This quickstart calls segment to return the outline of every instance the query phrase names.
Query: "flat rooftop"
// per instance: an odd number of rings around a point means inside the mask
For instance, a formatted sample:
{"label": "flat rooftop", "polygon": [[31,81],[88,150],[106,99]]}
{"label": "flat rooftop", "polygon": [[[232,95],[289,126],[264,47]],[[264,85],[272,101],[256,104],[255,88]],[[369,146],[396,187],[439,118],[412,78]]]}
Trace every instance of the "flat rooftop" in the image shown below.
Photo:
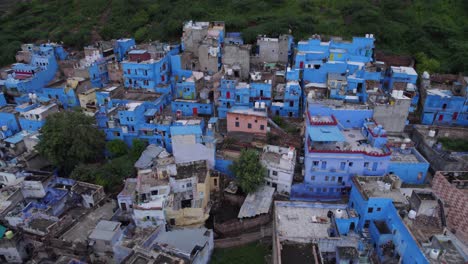
{"label": "flat rooftop", "polygon": [[232,107],[229,111],[228,114],[231,113],[236,114],[251,115],[263,117],[267,117],[267,112],[265,111],[257,111],[252,108],[246,107],[234,106],[236,107]]}
{"label": "flat rooftop", "polygon": [[[132,90],[126,90],[125,92],[116,94],[117,95],[111,98],[118,99],[128,100],[135,101],[153,101],[161,97],[161,94],[153,92],[149,92]],[[117,89],[117,88],[118,87],[114,88]],[[114,90],[109,91],[110,92]],[[109,87],[112,88],[114,87]]]}
{"label": "flat rooftop", "polygon": [[368,197],[372,197],[387,198],[392,199],[394,203],[405,204],[409,203],[405,196],[399,189],[391,187],[390,176],[378,177],[366,177],[359,176],[354,178],[352,180],[360,186],[360,191]]}
{"label": "flat rooftop", "polygon": [[415,154],[416,149],[406,149],[402,150],[401,148],[394,148],[393,150],[392,148],[391,162],[400,163],[421,163],[426,162],[425,160],[421,160],[421,158],[416,155]]}
{"label": "flat rooftop", "polygon": [[0,112],[7,113],[17,113],[17,111],[15,109],[15,105],[6,105],[0,108]]}
{"label": "flat rooftop", "polygon": [[[326,126],[326,128],[323,126],[311,126],[311,128],[309,131],[309,137],[313,140],[311,141],[318,140],[318,142],[313,142],[312,149],[314,150],[345,151],[360,151],[368,153],[385,154],[384,149],[375,147],[367,143],[367,139],[362,133],[360,129],[347,129],[341,130],[336,126]],[[332,128],[332,130],[327,128]]]}
{"label": "flat rooftop", "polygon": [[60,239],[71,242],[86,242],[89,236],[96,226],[100,220],[107,220],[111,219],[115,205],[115,201],[106,203],[102,206],[92,210],[88,215],[82,218],[83,219],[61,236]]}
{"label": "flat rooftop", "polygon": [[285,240],[303,243],[310,242],[312,239],[329,238],[329,229],[334,227],[334,224],[327,215],[329,211],[333,211],[340,209],[343,213],[341,218],[347,218],[356,213],[347,211],[347,206],[343,204],[327,204],[317,203],[297,202],[275,201],[275,213],[276,229],[277,235],[281,240]]}

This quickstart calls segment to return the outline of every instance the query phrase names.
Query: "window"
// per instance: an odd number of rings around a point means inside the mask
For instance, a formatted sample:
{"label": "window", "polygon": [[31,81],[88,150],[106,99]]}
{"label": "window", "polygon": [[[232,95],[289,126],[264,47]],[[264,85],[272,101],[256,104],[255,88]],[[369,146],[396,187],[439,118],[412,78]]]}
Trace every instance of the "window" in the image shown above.
{"label": "window", "polygon": [[329,176],[325,176],[325,181],[329,181]]}
{"label": "window", "polygon": [[272,175],[275,176],[279,175],[278,174],[277,171],[272,171]]}
{"label": "window", "polygon": [[327,162],[326,161],[322,161],[322,163],[321,167],[323,170],[326,169],[327,165]]}
{"label": "window", "polygon": [[239,117],[236,117],[236,120],[239,120]]}
{"label": "window", "polygon": [[349,162],[349,165],[347,166],[352,167],[353,166],[353,162]]}
{"label": "window", "polygon": [[264,125],[260,125],[260,130],[264,130]]}
{"label": "window", "polygon": [[371,207],[368,208],[368,213],[372,213],[373,212],[373,208]]}
{"label": "window", "polygon": [[319,161],[313,161],[313,166],[318,166],[319,165]]}
{"label": "window", "polygon": [[190,182],[186,184],[186,186],[187,188],[192,187],[192,183]]}
{"label": "window", "polygon": [[369,166],[369,162],[364,162],[364,168],[368,168]]}
{"label": "window", "polygon": [[151,195],[158,195],[158,190],[153,190],[152,192],[151,190]]}
{"label": "window", "polygon": [[315,181],[315,176],[311,176],[311,181]]}
{"label": "window", "polygon": [[375,210],[378,212],[382,211],[381,210],[381,208],[379,207]]}
{"label": "window", "polygon": [[235,122],[235,126],[238,127],[239,127],[239,122]]}
{"label": "window", "polygon": [[331,181],[334,182],[335,180],[335,176],[332,176]]}
{"label": "window", "polygon": [[323,192],[327,192],[327,188],[323,188],[322,190]]}
{"label": "window", "polygon": [[255,120],[255,123],[258,123],[258,120]]}
{"label": "window", "polygon": [[341,162],[340,165],[340,170],[345,170],[346,164],[346,162]]}
{"label": "window", "polygon": [[250,123],[248,123],[248,128],[251,129],[252,128],[252,124]]}
{"label": "window", "polygon": [[372,167],[372,171],[377,171],[378,165],[378,163],[376,162],[374,162]]}
{"label": "window", "polygon": [[290,107],[294,107],[294,101],[290,101],[289,104]]}

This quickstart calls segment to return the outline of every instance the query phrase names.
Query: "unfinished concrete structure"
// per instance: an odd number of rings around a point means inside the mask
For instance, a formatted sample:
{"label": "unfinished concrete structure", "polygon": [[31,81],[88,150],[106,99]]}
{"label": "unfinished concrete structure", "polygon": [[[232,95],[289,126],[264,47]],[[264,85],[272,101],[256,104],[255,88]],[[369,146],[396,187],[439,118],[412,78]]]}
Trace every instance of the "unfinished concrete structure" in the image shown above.
{"label": "unfinished concrete structure", "polygon": [[249,78],[250,68],[250,61],[251,45],[244,45],[226,44],[223,49],[222,61],[225,71],[232,71],[234,76],[242,80],[246,80]]}

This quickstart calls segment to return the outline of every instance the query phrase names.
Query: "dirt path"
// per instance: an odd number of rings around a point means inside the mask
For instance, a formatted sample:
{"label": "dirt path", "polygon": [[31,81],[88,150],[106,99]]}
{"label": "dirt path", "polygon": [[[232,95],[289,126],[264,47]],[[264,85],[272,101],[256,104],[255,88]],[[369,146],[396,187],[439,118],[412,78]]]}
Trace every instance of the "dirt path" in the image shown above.
{"label": "dirt path", "polygon": [[227,238],[220,239],[216,239],[214,242],[214,247],[217,248],[227,248],[245,245],[259,240],[265,237],[270,237],[272,234],[272,228],[270,227],[263,227],[258,231],[256,232],[246,233],[239,236]]}

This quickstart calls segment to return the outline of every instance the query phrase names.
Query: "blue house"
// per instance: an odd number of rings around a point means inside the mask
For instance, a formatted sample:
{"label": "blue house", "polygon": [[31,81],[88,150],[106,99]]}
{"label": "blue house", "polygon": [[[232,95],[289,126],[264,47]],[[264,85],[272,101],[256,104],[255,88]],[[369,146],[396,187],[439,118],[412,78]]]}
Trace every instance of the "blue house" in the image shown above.
{"label": "blue house", "polygon": [[57,58],[66,58],[66,53],[61,46],[57,46],[49,44],[43,44],[39,46],[35,46],[32,50],[31,60],[30,64],[19,63],[13,64],[12,69],[13,69],[13,73],[9,75],[5,82],[5,86],[9,92],[16,93],[29,93],[38,91],[53,79],[58,68]]}
{"label": "blue house", "polygon": [[[350,198],[348,203],[349,207],[355,210],[359,216],[359,221],[356,227],[357,232],[368,232],[370,240],[369,242],[373,245],[373,249],[381,263],[400,259],[401,263],[430,263],[401,218],[394,204],[399,202],[390,197],[398,197],[398,195],[386,195],[392,191],[386,193],[378,191],[377,180],[370,179],[365,177],[355,177],[352,181],[352,186]],[[406,200],[403,196],[402,200]]]}
{"label": "blue house", "polygon": [[88,67],[88,70],[92,85],[96,88],[101,88],[108,84],[109,80],[109,75],[107,65],[107,61],[103,58],[97,60]]}
{"label": "blue house", "polygon": [[128,51],[129,50],[136,45],[135,40],[132,38],[121,38],[116,41],[114,45],[114,53],[116,58],[119,62],[123,60],[126,56],[126,54]]}
{"label": "blue house", "polygon": [[40,129],[45,123],[46,117],[58,111],[58,106],[53,103],[42,105],[35,103],[30,104],[26,103],[16,107],[15,110],[20,113],[19,123],[22,130],[32,131],[36,131]]}
{"label": "blue house", "polygon": [[274,98],[271,107],[271,111],[272,115],[278,116],[289,117],[299,117],[303,114],[300,112],[301,106],[302,90],[300,86],[298,81],[288,81],[285,86],[284,92]]}
{"label": "blue house", "polygon": [[52,101],[63,107],[65,109],[69,109],[75,107],[79,107],[80,103],[77,95],[85,91],[89,90],[93,86],[90,81],[82,78],[70,78],[66,80],[61,80],[50,84],[43,88],[41,92],[37,94],[39,101],[43,101],[45,102]]}
{"label": "blue house", "polygon": [[427,173],[430,165],[428,161],[419,153],[412,142],[408,138],[403,141],[396,142],[394,141],[389,143],[392,153],[390,162],[388,166],[388,173],[397,175],[403,183],[417,184],[421,184],[425,183]]}
{"label": "blue house", "polygon": [[0,108],[0,139],[4,139],[13,135],[20,131],[21,129],[19,125],[18,118],[18,113],[13,105],[5,105]]}
{"label": "blue house", "polygon": [[418,76],[416,71],[411,67],[405,67],[401,66],[397,67],[393,66],[388,68],[384,74],[382,87],[384,91],[391,92],[394,90],[403,91],[404,96],[411,98],[411,103],[410,112],[414,112],[418,106],[419,98],[419,93],[416,84]]}
{"label": "blue house", "polygon": [[129,89],[144,89],[159,93],[168,93],[172,92],[170,79],[171,67],[171,55],[177,54],[179,50],[179,46],[171,46],[164,44],[157,43],[154,45],[150,44],[152,48],[150,49],[138,49],[130,50],[126,60],[122,61],[123,74],[125,87]]}
{"label": "blue house", "polygon": [[386,174],[392,151],[386,146],[387,140],[386,132],[381,126],[370,120],[369,111],[351,110],[341,110],[335,111],[330,108],[311,105],[306,115],[304,183],[292,185],[291,199],[310,200],[331,200],[339,198],[342,194],[346,194],[350,186],[351,175],[377,176]]}
{"label": "blue house", "polygon": [[247,99],[241,98],[239,95],[239,100],[237,100],[236,95],[236,87],[238,83],[239,82],[235,79],[231,79],[223,78],[221,82],[219,90],[220,90],[220,95],[218,99],[218,117],[221,118],[225,118],[227,117],[227,113],[230,108],[236,104],[236,100],[239,102],[243,102],[248,104],[249,103],[244,101]]}
{"label": "blue house", "polygon": [[428,73],[425,77],[423,74],[423,92],[424,96],[423,101],[423,110],[422,123],[426,125],[453,125],[468,126],[468,81],[463,78],[457,78],[457,80],[441,83],[431,82]]}
{"label": "blue house", "polygon": [[205,88],[204,75],[202,72],[192,72],[191,76],[187,78],[183,75],[182,78],[175,82],[175,91],[174,95],[175,99],[172,101],[171,106],[172,112],[177,114],[177,116],[190,116],[207,115],[211,116],[214,112],[212,100],[209,99],[209,89]]}

